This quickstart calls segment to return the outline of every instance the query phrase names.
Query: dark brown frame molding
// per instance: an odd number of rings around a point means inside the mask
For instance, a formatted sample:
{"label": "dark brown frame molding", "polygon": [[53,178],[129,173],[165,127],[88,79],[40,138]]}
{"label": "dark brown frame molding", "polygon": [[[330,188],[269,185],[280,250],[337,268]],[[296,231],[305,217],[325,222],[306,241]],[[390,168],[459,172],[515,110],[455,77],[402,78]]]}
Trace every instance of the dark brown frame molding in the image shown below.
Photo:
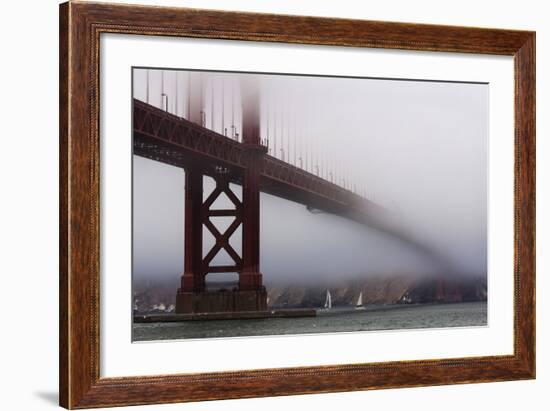
{"label": "dark brown frame molding", "polygon": [[[212,11],[191,9],[70,2],[60,5],[60,383],[60,405],[69,408],[81,408],[313,393],[528,379],[535,378],[535,32],[276,15]],[[515,68],[515,124],[514,355],[501,356],[310,367],[171,375],[148,377],[100,378],[99,367],[99,120],[99,53],[101,33],[124,33],[128,34],[242,40],[448,52],[495,54],[513,56]]]}

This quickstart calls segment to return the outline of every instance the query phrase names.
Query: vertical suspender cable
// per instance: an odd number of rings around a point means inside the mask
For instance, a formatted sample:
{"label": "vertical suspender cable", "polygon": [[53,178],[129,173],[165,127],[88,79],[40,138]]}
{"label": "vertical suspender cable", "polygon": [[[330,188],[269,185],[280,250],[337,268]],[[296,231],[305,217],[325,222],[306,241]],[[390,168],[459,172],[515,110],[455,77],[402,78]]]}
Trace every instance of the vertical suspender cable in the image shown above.
{"label": "vertical suspender cable", "polygon": [[188,72],[188,76],[187,77],[188,81],[187,88],[187,120],[190,121],[190,116],[191,96],[191,72]]}
{"label": "vertical suspender cable", "polygon": [[234,90],[235,88],[235,82],[234,80],[230,83],[231,85],[231,117],[232,115],[231,122],[231,136],[234,140],[236,135],[235,130],[235,102]]}
{"label": "vertical suspender cable", "polygon": [[149,80],[150,82],[149,73],[149,69],[147,69],[146,72],[146,103],[149,104],[149,91],[150,93],[149,86],[150,88]]}
{"label": "vertical suspender cable", "polygon": [[276,159],[277,157],[277,112],[275,108],[274,117],[274,135],[273,140],[274,138],[273,147],[273,154]]}
{"label": "vertical suspender cable", "polygon": [[222,101],[221,122],[221,132],[225,137],[227,134],[225,127],[225,83],[223,75],[221,78],[221,89],[222,95],[221,99]]}
{"label": "vertical suspender cable", "polygon": [[201,82],[201,105],[200,103],[201,109],[201,123],[204,128],[206,125],[205,101],[206,100],[205,95],[206,93],[204,77],[205,77],[203,73],[200,74]]}
{"label": "vertical suspender cable", "polygon": [[291,116],[291,112],[290,105],[288,111],[287,131],[287,162],[290,163],[290,148],[291,130],[291,122],[290,120]]}
{"label": "vertical suspender cable", "polygon": [[[163,106],[165,93],[164,92],[164,70],[162,70],[161,73],[161,107]],[[166,111],[166,108],[165,109]]]}
{"label": "vertical suspender cable", "polygon": [[270,126],[269,119],[269,106],[267,102],[266,101],[265,107],[266,105],[266,145],[268,148],[269,151],[269,141],[270,137],[269,135],[270,129],[269,131]]}
{"label": "vertical suspender cable", "polygon": [[214,131],[214,99],[215,95],[214,86],[214,79],[212,76],[211,81],[211,130]]}
{"label": "vertical suspender cable", "polygon": [[296,114],[295,113],[294,120],[294,125],[293,144],[294,145],[293,150],[294,164],[296,167],[297,161],[297,151],[296,140],[297,118]]}
{"label": "vertical suspender cable", "polygon": [[175,73],[175,101],[175,115],[178,116],[178,76],[179,72],[177,70]]}

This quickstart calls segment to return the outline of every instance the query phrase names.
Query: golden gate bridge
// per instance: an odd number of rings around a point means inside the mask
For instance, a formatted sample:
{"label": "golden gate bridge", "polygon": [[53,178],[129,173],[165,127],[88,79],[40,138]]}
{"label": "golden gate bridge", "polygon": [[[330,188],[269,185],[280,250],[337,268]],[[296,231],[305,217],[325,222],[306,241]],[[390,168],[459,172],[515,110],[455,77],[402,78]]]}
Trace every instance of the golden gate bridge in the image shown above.
{"label": "golden gate bridge", "polygon": [[[267,297],[260,268],[260,191],[301,204],[309,209],[338,215],[375,228],[401,240],[444,266],[449,267],[444,258],[409,235],[396,224],[386,209],[367,198],[368,188],[353,181],[352,173],[330,159],[330,153],[321,153],[306,124],[299,125],[298,113],[272,108],[266,98],[263,102],[259,80],[252,75],[238,81],[216,73],[190,72],[182,79],[177,73],[172,91],[166,87],[165,72],[161,71],[160,92],[152,93],[147,69],[144,100],[133,99],[133,151],[136,155],[185,169],[185,184],[184,269],[176,301],[176,313],[191,313],[265,311]],[[234,273],[239,273],[238,287],[232,290],[213,291],[206,288],[206,276],[211,273]],[[240,226],[242,231],[242,252],[238,253],[228,241]],[[203,229],[207,229],[216,240],[209,252],[203,253]],[[224,249],[234,263],[227,265],[213,265],[214,257]],[[213,217],[233,217],[233,222],[222,233],[213,221]],[[215,182],[215,189],[203,199],[203,176],[210,176]],[[214,208],[213,204],[224,193],[232,206],[222,209]],[[242,199],[231,190],[230,182],[242,186]]]}

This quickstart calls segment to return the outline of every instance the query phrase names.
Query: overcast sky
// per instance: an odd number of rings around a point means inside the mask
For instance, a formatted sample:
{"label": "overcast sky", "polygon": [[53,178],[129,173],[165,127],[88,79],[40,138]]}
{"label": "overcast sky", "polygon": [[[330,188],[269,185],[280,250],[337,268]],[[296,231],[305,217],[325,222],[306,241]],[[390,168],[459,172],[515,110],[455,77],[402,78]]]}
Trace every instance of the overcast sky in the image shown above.
{"label": "overcast sky", "polygon": [[[358,193],[388,208],[412,234],[452,262],[457,273],[467,275],[486,275],[486,228],[488,85],[480,84],[268,75],[258,75],[262,109],[261,138],[269,138],[271,154],[342,184],[344,182]],[[263,194],[261,198],[261,269],[266,283],[286,282],[297,278],[311,279],[380,274],[423,274],[435,270],[433,262],[399,242],[367,227],[331,215],[310,213],[301,205]],[[134,278],[174,278],[176,282],[183,269],[183,222],[184,170],[134,156]],[[206,73],[203,77],[206,126],[231,136],[234,128],[240,134],[241,122],[239,80],[252,74]],[[164,108],[183,117],[187,116],[188,72],[134,70],[134,97]],[[240,230],[232,237],[232,243],[239,250]],[[227,257],[219,256],[213,263],[231,262]],[[205,181],[205,196],[212,188],[212,181]],[[205,249],[213,243],[205,235]]]}

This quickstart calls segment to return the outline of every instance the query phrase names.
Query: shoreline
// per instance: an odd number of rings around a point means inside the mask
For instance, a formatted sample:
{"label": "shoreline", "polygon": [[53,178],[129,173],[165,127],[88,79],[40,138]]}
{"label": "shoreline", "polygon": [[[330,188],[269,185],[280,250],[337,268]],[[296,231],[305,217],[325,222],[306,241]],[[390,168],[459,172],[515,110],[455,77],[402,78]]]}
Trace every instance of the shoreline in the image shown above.
{"label": "shoreline", "polygon": [[286,317],[234,319],[230,321],[217,319],[202,321],[164,322],[135,323],[132,326],[132,342],[220,338],[275,336],[366,331],[395,331],[417,329],[450,328],[488,326],[487,301],[477,302],[434,304],[411,304],[373,307],[369,310],[360,310],[338,309],[308,317]]}

